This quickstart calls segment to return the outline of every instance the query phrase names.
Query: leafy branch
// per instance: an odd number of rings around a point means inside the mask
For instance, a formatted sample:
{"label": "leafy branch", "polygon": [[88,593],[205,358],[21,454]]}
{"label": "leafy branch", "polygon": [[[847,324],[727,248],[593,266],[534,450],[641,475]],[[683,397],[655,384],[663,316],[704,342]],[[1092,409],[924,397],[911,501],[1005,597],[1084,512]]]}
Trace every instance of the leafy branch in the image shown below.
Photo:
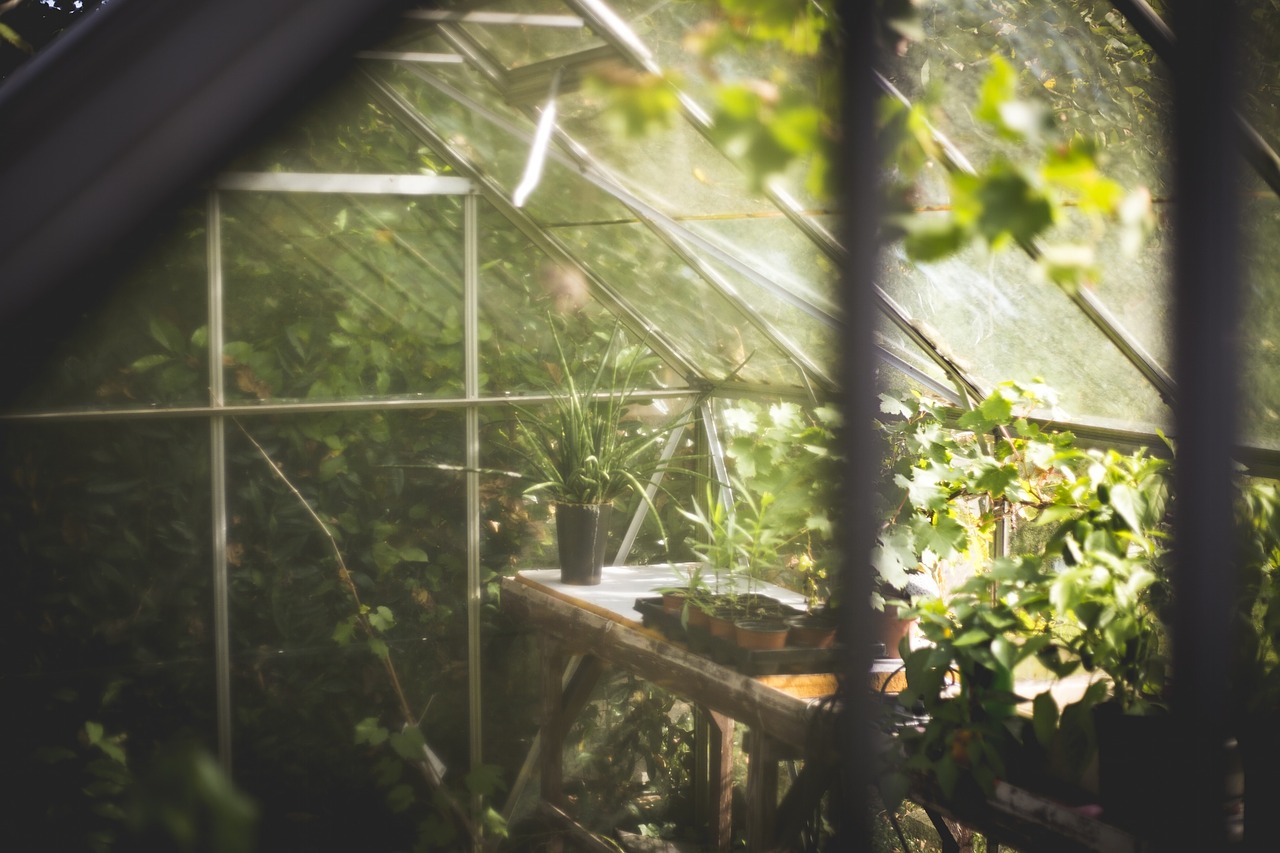
{"label": "leafy branch", "polygon": [[[463,807],[444,785],[442,769],[437,766],[418,728],[419,717],[413,710],[403,688],[388,645],[382,638],[382,630],[394,624],[393,616],[387,607],[371,608],[362,601],[333,532],[308,501],[261,445],[237,419],[233,419],[243,435],[250,442],[283,485],[290,491],[326,537],[338,567],[338,575],[356,607],[352,619],[368,639],[369,646],[381,662],[399,706],[402,717],[402,729],[399,736],[391,736],[392,746],[401,756],[419,769],[438,802],[442,803],[458,829],[474,842],[478,842],[479,834]],[[357,730],[357,739],[377,745],[381,739],[368,733],[365,720]],[[340,625],[334,636],[341,642],[346,633]]]}

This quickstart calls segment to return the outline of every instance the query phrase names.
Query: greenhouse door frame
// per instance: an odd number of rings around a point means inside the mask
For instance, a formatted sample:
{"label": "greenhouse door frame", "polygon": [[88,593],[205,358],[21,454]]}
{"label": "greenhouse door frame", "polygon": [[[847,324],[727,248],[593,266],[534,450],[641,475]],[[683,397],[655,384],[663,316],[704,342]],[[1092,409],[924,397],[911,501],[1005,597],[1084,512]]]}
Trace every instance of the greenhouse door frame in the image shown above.
{"label": "greenhouse door frame", "polygon": [[[469,757],[472,768],[482,763],[480,634],[481,584],[480,570],[479,435],[480,396],[479,377],[479,307],[478,192],[473,182],[464,176],[301,173],[223,173],[212,183],[206,200],[210,443],[216,706],[218,753],[220,764],[230,776],[233,756],[227,534],[226,421],[242,407],[227,405],[222,355],[224,342],[221,195],[228,192],[313,193],[336,195],[427,196],[453,196],[462,198],[464,356],[465,466],[467,517],[467,629],[469,721]],[[336,401],[320,403],[284,402],[253,407],[253,411],[289,412],[352,411],[388,407],[388,401]],[[458,401],[436,401],[414,401],[415,408],[458,407]]]}

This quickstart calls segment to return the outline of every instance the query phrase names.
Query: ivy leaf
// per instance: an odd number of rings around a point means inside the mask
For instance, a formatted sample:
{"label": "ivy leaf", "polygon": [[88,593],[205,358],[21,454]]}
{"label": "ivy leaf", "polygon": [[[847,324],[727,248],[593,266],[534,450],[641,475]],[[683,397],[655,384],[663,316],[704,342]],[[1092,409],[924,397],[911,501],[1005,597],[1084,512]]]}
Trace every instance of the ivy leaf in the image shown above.
{"label": "ivy leaf", "polygon": [[918,262],[928,262],[941,260],[957,253],[969,242],[969,231],[955,219],[950,217],[943,219],[933,216],[913,215],[899,218],[898,222],[907,230],[902,244],[909,258]]}
{"label": "ivy leaf", "polygon": [[499,766],[488,764],[483,764],[468,772],[465,778],[466,787],[472,793],[484,797],[491,797],[494,793],[507,789],[502,776],[502,770]]}
{"label": "ivy leaf", "polygon": [[356,723],[355,732],[355,743],[359,744],[364,743],[376,746],[387,740],[389,735],[386,729],[380,725],[376,717],[368,717]]}
{"label": "ivy leaf", "polygon": [[902,401],[889,394],[885,393],[880,395],[880,411],[886,414],[899,416],[903,418],[908,418],[913,414],[913,410]]}
{"label": "ivy leaf", "polygon": [[999,426],[1007,425],[1011,421],[1013,402],[997,390],[983,400],[978,407],[961,415],[957,422],[961,428],[971,430],[975,432],[989,432]]}
{"label": "ivy leaf", "polygon": [[974,195],[980,210],[975,227],[993,248],[1000,248],[1010,239],[1020,244],[1028,244],[1053,223],[1053,208],[1048,198],[1028,181],[1024,175],[1010,167],[997,169],[980,181]]}
{"label": "ivy leaf", "polygon": [[415,798],[415,794],[413,788],[406,784],[398,784],[387,793],[387,800],[390,810],[394,813],[402,813],[408,810],[414,804]]}
{"label": "ivy leaf", "polygon": [[391,610],[385,606],[379,606],[368,615],[369,622],[374,629],[380,632],[386,631],[395,626],[395,619]]}
{"label": "ivy leaf", "polygon": [[[1009,487],[1018,482],[1018,471],[1013,465],[997,465],[988,463],[981,466],[981,471],[974,481],[974,485],[976,489],[987,492],[997,497],[1005,496],[1010,491]],[[1009,494],[1008,496],[1016,499],[1017,494]],[[1021,490],[1012,490],[1016,493]]]}
{"label": "ivy leaf", "polygon": [[417,727],[410,726],[398,732],[389,735],[388,740],[390,745],[397,754],[402,758],[409,761],[421,761],[424,757],[425,738]]}
{"label": "ivy leaf", "polygon": [[940,557],[944,558],[963,549],[967,541],[966,529],[950,515],[940,515],[934,524],[922,518],[913,528],[917,548],[921,550],[928,549]]}

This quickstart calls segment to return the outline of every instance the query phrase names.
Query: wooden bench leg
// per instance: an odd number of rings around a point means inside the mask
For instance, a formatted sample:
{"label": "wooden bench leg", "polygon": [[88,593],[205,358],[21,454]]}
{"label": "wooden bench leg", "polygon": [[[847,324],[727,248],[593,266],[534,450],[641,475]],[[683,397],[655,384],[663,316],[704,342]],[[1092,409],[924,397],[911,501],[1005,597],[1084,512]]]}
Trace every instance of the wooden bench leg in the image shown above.
{"label": "wooden bench leg", "polygon": [[778,772],[776,752],[772,747],[771,739],[752,728],[747,734],[748,769],[746,799],[747,803],[747,848],[750,853],[760,853],[773,849],[774,829],[777,806],[778,786]]}
{"label": "wooden bench leg", "polygon": [[725,715],[712,711],[707,711],[710,732],[709,787],[709,799],[712,807],[709,821],[711,849],[720,853],[727,853],[732,843],[732,786],[734,721]]}

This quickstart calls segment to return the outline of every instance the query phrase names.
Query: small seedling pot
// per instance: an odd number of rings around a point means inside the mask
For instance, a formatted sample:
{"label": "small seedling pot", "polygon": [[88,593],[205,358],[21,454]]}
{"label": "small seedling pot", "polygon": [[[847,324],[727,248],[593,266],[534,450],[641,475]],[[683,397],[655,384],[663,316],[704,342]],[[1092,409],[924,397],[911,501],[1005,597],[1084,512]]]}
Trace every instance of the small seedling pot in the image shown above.
{"label": "small seedling pot", "polygon": [[734,641],[741,648],[754,650],[769,649],[780,649],[786,646],[789,628],[784,622],[762,620],[747,620],[734,623]]}

